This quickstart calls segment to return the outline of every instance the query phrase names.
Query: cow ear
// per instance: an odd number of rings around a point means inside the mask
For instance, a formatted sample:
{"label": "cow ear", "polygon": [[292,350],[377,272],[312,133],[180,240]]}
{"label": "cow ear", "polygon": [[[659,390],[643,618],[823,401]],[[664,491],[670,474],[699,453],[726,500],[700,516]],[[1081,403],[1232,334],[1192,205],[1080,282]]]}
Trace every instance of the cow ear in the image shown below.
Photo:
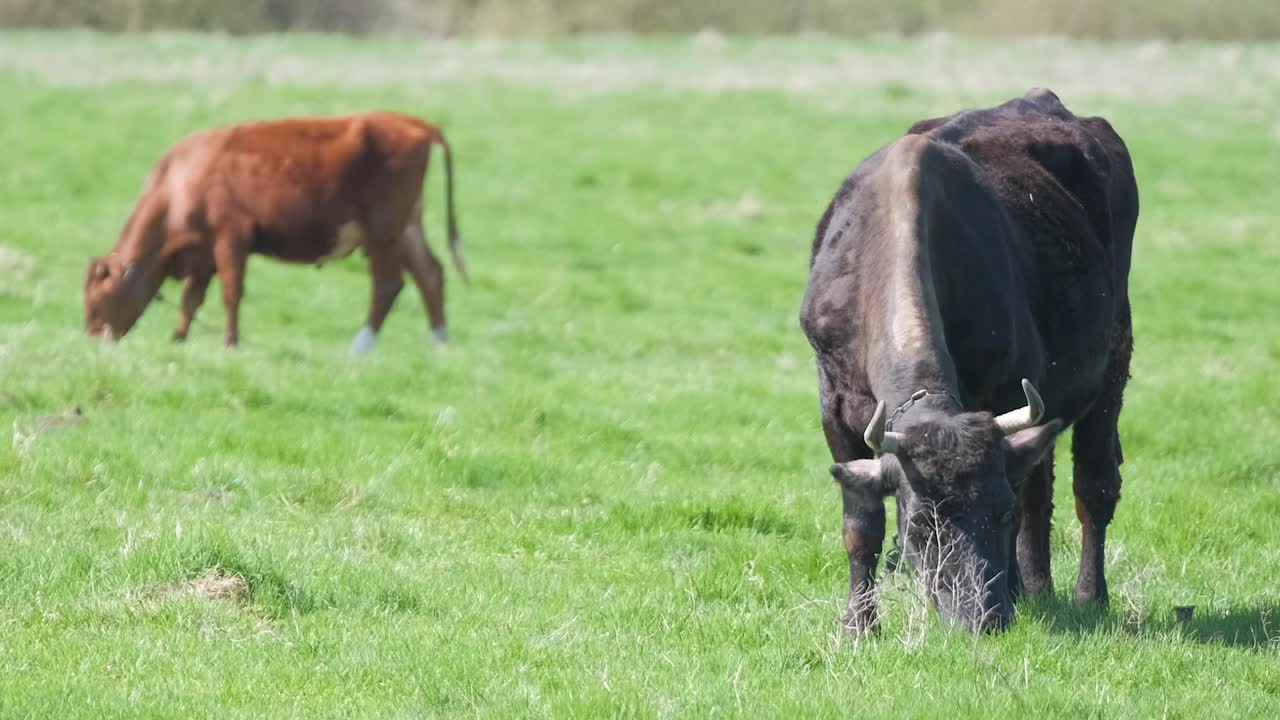
{"label": "cow ear", "polygon": [[894,493],[896,487],[891,473],[886,472],[879,460],[860,459],[849,462],[833,464],[829,470],[835,480],[844,490],[870,497],[878,501]]}
{"label": "cow ear", "polygon": [[1003,439],[1006,468],[1006,474],[1011,484],[1015,489],[1020,487],[1029,473],[1052,449],[1056,438],[1063,428],[1063,421],[1055,419],[1047,423],[1015,432]]}
{"label": "cow ear", "polygon": [[91,257],[89,265],[89,274],[92,279],[97,280],[105,280],[109,273],[109,269],[106,263],[99,257]]}

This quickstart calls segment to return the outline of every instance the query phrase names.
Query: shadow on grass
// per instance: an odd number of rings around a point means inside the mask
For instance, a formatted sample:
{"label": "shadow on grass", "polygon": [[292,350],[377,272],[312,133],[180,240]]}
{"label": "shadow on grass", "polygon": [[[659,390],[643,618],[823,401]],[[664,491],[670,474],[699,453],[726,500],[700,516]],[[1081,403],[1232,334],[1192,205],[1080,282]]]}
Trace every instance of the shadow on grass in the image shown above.
{"label": "shadow on grass", "polygon": [[1041,623],[1052,632],[1077,636],[1109,631],[1144,637],[1177,634],[1196,642],[1249,650],[1280,649],[1280,607],[1261,601],[1257,604],[1236,606],[1225,609],[1197,608],[1189,622],[1184,622],[1177,617],[1172,607],[1145,614],[1127,613],[1115,607],[1110,609],[1093,606],[1078,606],[1068,597],[1053,595],[1019,603],[1018,612],[1023,619]]}
{"label": "shadow on grass", "polygon": [[1277,626],[1280,614],[1276,606],[1260,605],[1251,607],[1235,607],[1222,611],[1214,610],[1198,611],[1186,628],[1189,636],[1201,642],[1222,644],[1231,647],[1254,649],[1271,648],[1280,650],[1280,630]]}

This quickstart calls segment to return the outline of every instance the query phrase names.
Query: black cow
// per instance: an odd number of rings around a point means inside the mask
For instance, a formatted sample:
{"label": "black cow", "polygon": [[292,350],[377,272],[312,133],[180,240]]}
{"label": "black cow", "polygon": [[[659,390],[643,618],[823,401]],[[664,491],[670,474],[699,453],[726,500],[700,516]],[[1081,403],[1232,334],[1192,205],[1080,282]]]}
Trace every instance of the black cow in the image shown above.
{"label": "black cow", "polygon": [[850,592],[845,624],[858,631],[876,625],[875,574],[885,535],[885,496],[897,495],[899,537],[906,558],[921,574],[928,595],[943,617],[973,630],[1001,629],[1011,621],[1015,596],[1049,591],[1054,440],[1063,427],[1073,425],[1074,488],[1084,544],[1075,600],[1107,602],[1102,548],[1119,496],[1122,457],[1117,425],[1133,347],[1127,284],[1139,196],[1128,151],[1106,119],[1074,116],[1051,91],[1039,89],[997,107],[923,121],[861,163],[840,188],[817,227],[800,322],[816,354],[824,431],[844,503],[843,537],[850,563]]}

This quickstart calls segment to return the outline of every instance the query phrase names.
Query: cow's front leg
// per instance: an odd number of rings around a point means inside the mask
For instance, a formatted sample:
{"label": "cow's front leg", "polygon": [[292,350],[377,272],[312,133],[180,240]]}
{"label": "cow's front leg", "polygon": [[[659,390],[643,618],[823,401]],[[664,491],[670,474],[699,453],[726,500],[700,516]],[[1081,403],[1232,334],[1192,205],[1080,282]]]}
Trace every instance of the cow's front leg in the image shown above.
{"label": "cow's front leg", "polygon": [[234,236],[224,235],[217,238],[214,249],[215,261],[222,289],[222,293],[227,316],[224,344],[227,348],[237,347],[239,339],[238,315],[240,303],[244,294],[244,281],[247,262],[248,249]]}
{"label": "cow's front leg", "polygon": [[1048,449],[1044,460],[1031,471],[1021,488],[1021,515],[1015,539],[1016,554],[1010,572],[1017,572],[1026,595],[1030,598],[1052,593],[1052,584],[1050,550],[1050,538],[1053,508],[1053,491],[1054,479],[1053,450]]}
{"label": "cow's front leg", "polygon": [[180,321],[173,335],[174,341],[181,342],[187,338],[194,316],[205,300],[207,289],[212,277],[209,273],[194,273],[187,276],[184,281]]}
{"label": "cow's front leg", "polygon": [[[886,515],[883,498],[879,493],[870,493],[852,477],[840,472],[834,472],[837,482],[842,488],[843,507],[842,538],[849,560],[849,589],[847,605],[843,618],[844,628],[861,634],[878,628],[878,602],[875,579],[886,530]],[[871,452],[864,444],[855,441],[856,436],[829,407],[824,407],[823,429],[832,457],[839,464],[870,457]]]}
{"label": "cow's front leg", "polygon": [[876,591],[876,573],[885,535],[886,513],[882,500],[877,507],[860,498],[851,498],[846,491],[845,497],[842,534],[849,561],[850,584],[847,604],[843,619],[844,626],[849,630],[860,633],[872,631],[878,628],[878,599]]}

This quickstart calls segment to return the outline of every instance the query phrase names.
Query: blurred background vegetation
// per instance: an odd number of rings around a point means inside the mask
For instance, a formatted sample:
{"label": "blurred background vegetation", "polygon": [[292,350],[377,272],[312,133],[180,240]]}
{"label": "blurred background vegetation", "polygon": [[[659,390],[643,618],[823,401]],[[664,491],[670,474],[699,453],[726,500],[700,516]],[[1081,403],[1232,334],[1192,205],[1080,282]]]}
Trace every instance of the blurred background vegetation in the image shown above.
{"label": "blurred background vegetation", "polygon": [[115,31],[182,29],[244,33],[319,31],[358,33],[408,32],[444,35],[548,36],[561,34],[625,32],[649,34],[696,32],[708,28],[730,34],[775,34],[811,31],[858,35],[886,32],[908,34],[935,31],[998,35],[1059,34],[1106,39],[1150,38],[1257,41],[1280,38],[1280,6],[1273,0],[0,0],[0,27],[84,27]]}

